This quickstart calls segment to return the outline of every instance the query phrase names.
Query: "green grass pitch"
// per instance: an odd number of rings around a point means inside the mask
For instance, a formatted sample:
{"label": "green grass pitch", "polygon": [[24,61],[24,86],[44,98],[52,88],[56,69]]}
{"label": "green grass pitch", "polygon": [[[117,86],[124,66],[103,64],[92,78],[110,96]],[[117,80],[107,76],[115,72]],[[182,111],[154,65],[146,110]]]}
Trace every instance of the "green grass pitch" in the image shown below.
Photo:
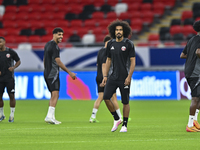
{"label": "green grass pitch", "polygon": [[[9,101],[4,101],[4,112],[6,116],[6,120],[0,122],[0,150],[46,150],[44,149],[53,150],[113,150],[111,149],[118,150],[171,150],[199,150],[200,142],[199,143],[200,133],[187,133],[185,128],[188,121],[190,100],[172,101],[130,101],[131,110],[129,115],[132,119],[128,124],[128,133],[119,133],[121,125],[116,132],[110,132],[113,124],[113,118],[102,101],[96,118],[101,122],[97,123],[89,123],[94,101],[83,101],[59,100],[56,109],[56,119],[63,122],[59,125],[52,125],[44,122],[48,107],[48,100],[17,100],[15,115],[15,123],[9,123],[8,120],[10,111],[9,106]],[[122,105],[119,100],[119,104],[122,112]]]}

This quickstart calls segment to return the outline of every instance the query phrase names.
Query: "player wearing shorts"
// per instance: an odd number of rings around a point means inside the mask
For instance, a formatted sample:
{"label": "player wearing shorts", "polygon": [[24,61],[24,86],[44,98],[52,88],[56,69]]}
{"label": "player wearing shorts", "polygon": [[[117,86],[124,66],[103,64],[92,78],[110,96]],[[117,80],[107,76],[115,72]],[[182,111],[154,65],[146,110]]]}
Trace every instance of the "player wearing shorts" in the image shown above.
{"label": "player wearing shorts", "polygon": [[69,74],[70,75],[72,79],[76,79],[76,74],[68,70],[65,65],[61,62],[60,57],[60,48],[58,47],[58,43],[62,42],[63,35],[64,31],[60,28],[55,28],[53,31],[53,40],[49,41],[45,46],[44,51],[44,78],[47,85],[48,89],[51,93],[51,98],[49,103],[49,107],[47,115],[45,119],[45,122],[52,124],[60,124],[61,122],[56,120],[55,117],[55,109],[59,96],[60,85],[59,72],[59,67]]}
{"label": "player wearing shorts", "polygon": [[196,54],[196,50],[200,48],[200,21],[196,21],[193,26],[194,29],[197,33],[197,35],[193,36],[188,42],[181,54],[180,57],[181,58],[185,58],[186,60],[184,72],[185,73],[185,77],[190,88],[192,97],[190,108],[190,113],[188,123],[186,127],[186,131],[189,132],[200,132],[200,126],[197,120],[198,115],[200,106],[200,58],[198,58]]}
{"label": "player wearing shorts", "polygon": [[[101,102],[102,102],[103,98],[104,91],[104,87],[101,87],[100,85],[103,79],[103,75],[102,72],[105,68],[105,64],[107,56],[106,53],[106,47],[109,40],[111,40],[111,38],[108,34],[107,36],[105,36],[104,40],[105,46],[99,50],[97,57],[97,73],[96,80],[98,91],[98,97],[94,104],[93,111],[92,109],[92,114],[89,121],[90,121],[90,123],[100,122],[96,119],[96,115]],[[117,100],[116,92],[115,92],[112,97],[111,99],[120,118],[122,117],[121,114],[119,106]]]}
{"label": "player wearing shorts", "polygon": [[[105,87],[104,94],[103,98],[109,110],[113,116],[114,118],[114,124],[112,129],[110,130],[113,132],[117,130],[118,126],[121,122],[120,118],[116,112],[113,104],[110,100],[113,94],[116,90],[118,88],[120,89],[121,97],[121,101],[123,104],[123,123],[120,132],[127,132],[127,126],[130,109],[129,100],[131,78],[135,68],[135,50],[133,42],[128,39],[128,37],[131,33],[131,29],[128,23],[124,21],[116,20],[111,23],[108,27],[109,32],[111,36],[113,39],[108,42],[106,50],[107,52],[107,57],[105,71],[102,83]],[[107,80],[107,78],[108,72],[111,65],[112,63],[112,69],[111,74]]]}
{"label": "player wearing shorts", "polygon": [[[15,97],[15,84],[14,73],[14,69],[18,67],[21,63],[20,59],[17,53],[13,50],[5,46],[5,44],[6,42],[4,37],[0,37],[0,121],[4,120],[5,118],[3,107],[4,107],[4,103],[2,98],[3,96],[4,90],[6,87],[10,100],[10,116],[8,121],[10,122],[14,122],[14,115],[16,102]],[[14,61],[16,62],[14,65]]]}

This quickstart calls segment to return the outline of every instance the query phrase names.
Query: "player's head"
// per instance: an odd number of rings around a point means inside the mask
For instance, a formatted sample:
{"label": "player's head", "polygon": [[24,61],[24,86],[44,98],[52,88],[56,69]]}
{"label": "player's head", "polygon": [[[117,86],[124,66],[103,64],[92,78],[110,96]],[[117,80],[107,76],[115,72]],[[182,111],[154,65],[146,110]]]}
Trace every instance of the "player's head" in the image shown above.
{"label": "player's head", "polygon": [[109,41],[110,39],[111,41],[111,39],[110,35],[106,35],[104,38],[103,42],[105,43]]}
{"label": "player's head", "polygon": [[108,27],[109,33],[111,36],[111,37],[115,39],[115,38],[119,38],[118,39],[122,37],[128,38],[129,35],[131,35],[132,31],[130,26],[129,26],[128,22],[120,20],[119,21],[118,19],[110,23],[110,25]]}
{"label": "player's head", "polygon": [[196,32],[200,32],[200,20],[199,20],[195,22],[194,21],[193,28]]}
{"label": "player's head", "polygon": [[56,27],[53,31],[53,40],[57,43],[58,43],[62,42],[63,34],[64,32],[62,28],[57,27],[57,29]]}
{"label": "player's head", "polygon": [[0,37],[0,49],[2,49],[5,45],[5,38],[4,37]]}

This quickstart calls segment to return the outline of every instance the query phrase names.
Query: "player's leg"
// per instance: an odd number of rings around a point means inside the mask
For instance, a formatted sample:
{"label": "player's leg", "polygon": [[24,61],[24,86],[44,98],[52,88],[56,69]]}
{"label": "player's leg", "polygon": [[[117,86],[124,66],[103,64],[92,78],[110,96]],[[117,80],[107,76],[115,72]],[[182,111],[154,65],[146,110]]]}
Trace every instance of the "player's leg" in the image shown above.
{"label": "player's leg", "polygon": [[108,78],[108,80],[105,87],[104,94],[103,98],[105,102],[108,109],[113,116],[114,120],[114,124],[112,129],[110,130],[113,132],[117,130],[118,126],[121,122],[120,118],[117,113],[115,109],[114,105],[111,100],[110,100],[113,94],[116,91],[117,87],[116,81],[110,80]]}
{"label": "player's leg", "polygon": [[5,119],[4,110],[3,106],[4,107],[3,97],[2,99],[4,91],[5,87],[5,86],[4,82],[0,82],[0,121],[4,120]]}
{"label": "player's leg", "polygon": [[7,90],[10,100],[10,114],[8,122],[9,121],[10,122],[14,122],[14,115],[16,103],[15,97],[14,92],[15,94],[15,85],[14,81],[15,83],[14,79],[11,79],[8,83],[7,81],[6,88],[7,86]]}
{"label": "player's leg", "polygon": [[199,101],[198,91],[200,87],[200,85],[196,86],[196,84],[198,80],[198,78],[191,78],[187,79],[187,81],[191,89],[192,100],[191,101],[189,112],[189,116],[188,123],[186,127],[186,131],[189,132],[199,132],[200,130],[199,130],[194,126],[194,122],[195,114],[197,107],[197,105]]}
{"label": "player's leg", "polygon": [[197,110],[196,108],[194,120],[194,125],[196,128],[200,130],[200,124],[198,122],[198,116],[200,105],[200,97],[198,97]]}
{"label": "player's leg", "polygon": [[117,101],[117,96],[115,92],[111,98],[111,100],[113,103],[116,111],[121,120],[122,120],[122,116],[120,110],[119,105]]}
{"label": "player's leg", "polygon": [[101,102],[102,102],[103,98],[104,87],[101,87],[100,84],[102,82],[96,81],[97,85],[98,95],[98,97],[94,103],[94,104],[91,117],[90,116],[89,122],[91,123],[100,122],[96,119],[96,115]]}
{"label": "player's leg", "polygon": [[124,86],[124,82],[120,82],[119,84],[120,94],[121,92],[121,97],[123,105],[123,122],[122,127],[120,131],[121,132],[127,132],[127,127],[130,110],[129,99],[130,88],[130,84],[129,86]]}
{"label": "player's leg", "polygon": [[45,79],[48,88],[51,93],[51,97],[49,102],[49,106],[46,118],[45,117],[45,122],[52,124],[58,124],[62,123],[58,121],[55,119],[55,108],[59,97],[60,81],[58,77],[54,82],[54,79]]}
{"label": "player's leg", "polygon": [[96,118],[96,115],[101,102],[102,102],[103,98],[103,92],[99,92],[98,95],[98,97],[94,103],[94,108],[93,106],[92,114],[89,121],[92,123],[99,122]]}

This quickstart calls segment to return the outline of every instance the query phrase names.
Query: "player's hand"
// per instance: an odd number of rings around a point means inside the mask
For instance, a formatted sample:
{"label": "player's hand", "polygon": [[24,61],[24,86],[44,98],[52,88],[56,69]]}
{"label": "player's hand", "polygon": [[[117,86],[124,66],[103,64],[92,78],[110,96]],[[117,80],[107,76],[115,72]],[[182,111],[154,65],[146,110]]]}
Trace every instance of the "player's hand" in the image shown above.
{"label": "player's hand", "polygon": [[107,77],[104,77],[101,84],[100,83],[100,87],[104,87],[105,86],[107,81]]}
{"label": "player's hand", "polygon": [[14,67],[10,67],[7,69],[11,72],[15,71],[14,70]]}
{"label": "player's hand", "polygon": [[71,72],[70,74],[69,74],[72,79],[74,80],[78,77],[76,77],[76,73]]}
{"label": "player's hand", "polygon": [[125,80],[124,84],[125,86],[130,85],[131,81],[131,78],[127,77]]}

